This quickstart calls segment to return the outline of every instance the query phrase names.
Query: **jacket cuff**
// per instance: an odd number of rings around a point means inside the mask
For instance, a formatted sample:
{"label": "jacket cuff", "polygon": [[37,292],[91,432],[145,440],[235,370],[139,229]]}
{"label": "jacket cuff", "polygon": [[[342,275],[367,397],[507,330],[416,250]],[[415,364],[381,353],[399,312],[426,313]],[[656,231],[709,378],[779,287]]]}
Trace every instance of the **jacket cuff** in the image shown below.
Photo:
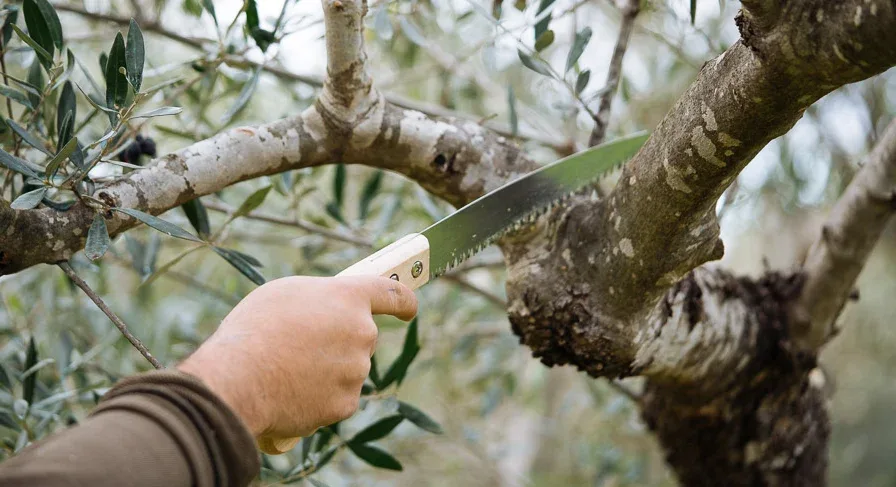
{"label": "jacket cuff", "polygon": [[[232,409],[197,377],[177,370],[160,370],[145,373],[123,379],[108,391],[92,414],[97,415],[107,411],[121,409],[134,410],[137,396],[146,399],[146,408],[141,412],[161,423],[180,443],[188,457],[204,457],[208,463],[202,466],[194,465],[194,474],[200,477],[207,477],[210,471],[214,479],[197,478],[194,485],[208,485],[209,481],[218,486],[246,486],[260,471],[260,461],[253,436],[248,428]],[[159,406],[172,413],[163,417],[157,413]]]}

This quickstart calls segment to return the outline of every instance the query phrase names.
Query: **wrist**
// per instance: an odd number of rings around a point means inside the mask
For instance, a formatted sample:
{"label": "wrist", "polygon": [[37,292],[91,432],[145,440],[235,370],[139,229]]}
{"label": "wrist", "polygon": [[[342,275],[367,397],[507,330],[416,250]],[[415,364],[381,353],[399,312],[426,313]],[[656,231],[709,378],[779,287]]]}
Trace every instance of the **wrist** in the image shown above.
{"label": "wrist", "polygon": [[253,437],[259,437],[267,427],[267,422],[265,421],[257,400],[258,396],[252,392],[251,382],[238,377],[232,371],[224,370],[220,367],[221,359],[208,359],[198,352],[187,359],[176,367],[180,371],[191,375],[197,378],[232,410],[236,414],[251,433]]}

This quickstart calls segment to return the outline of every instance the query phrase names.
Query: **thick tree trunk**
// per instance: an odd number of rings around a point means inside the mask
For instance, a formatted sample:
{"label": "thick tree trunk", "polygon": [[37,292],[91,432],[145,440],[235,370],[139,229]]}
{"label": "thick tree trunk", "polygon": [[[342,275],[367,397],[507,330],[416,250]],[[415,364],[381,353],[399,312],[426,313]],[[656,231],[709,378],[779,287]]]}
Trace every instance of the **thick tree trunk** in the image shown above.
{"label": "thick tree trunk", "polygon": [[806,369],[778,370],[772,365],[756,386],[734,391],[708,403],[692,403],[687,400],[687,390],[649,383],[644,399],[643,419],[661,442],[666,454],[667,462],[683,486],[795,486],[815,487],[827,485],[828,445],[830,434],[830,421],[820,389],[811,385]]}
{"label": "thick tree trunk", "polygon": [[[719,277],[726,289],[727,299],[741,301],[744,305],[744,333],[756,333],[761,344],[738,380],[728,389],[708,396],[699,390],[672,381],[648,380],[642,403],[642,415],[649,428],[656,433],[666,453],[666,460],[684,486],[824,486],[827,478],[827,452],[830,424],[821,382],[816,379],[819,375],[814,354],[802,352],[792,342],[787,311],[791,302],[801,294],[803,283],[803,276],[768,273],[760,279],[736,278],[719,270]],[[699,289],[688,275],[680,285]],[[698,293],[691,293],[691,300],[700,300]]]}

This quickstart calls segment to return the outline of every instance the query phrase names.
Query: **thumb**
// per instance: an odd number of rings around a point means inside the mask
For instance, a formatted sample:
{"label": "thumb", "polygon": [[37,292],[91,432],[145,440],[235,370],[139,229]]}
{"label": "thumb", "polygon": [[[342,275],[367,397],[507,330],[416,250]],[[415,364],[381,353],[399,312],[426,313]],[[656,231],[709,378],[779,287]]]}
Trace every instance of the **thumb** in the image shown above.
{"label": "thumb", "polygon": [[358,277],[351,278],[360,293],[369,299],[371,308],[371,314],[375,315],[382,314],[391,315],[405,321],[412,319],[417,314],[417,299],[413,291],[400,282],[384,277],[372,276]]}

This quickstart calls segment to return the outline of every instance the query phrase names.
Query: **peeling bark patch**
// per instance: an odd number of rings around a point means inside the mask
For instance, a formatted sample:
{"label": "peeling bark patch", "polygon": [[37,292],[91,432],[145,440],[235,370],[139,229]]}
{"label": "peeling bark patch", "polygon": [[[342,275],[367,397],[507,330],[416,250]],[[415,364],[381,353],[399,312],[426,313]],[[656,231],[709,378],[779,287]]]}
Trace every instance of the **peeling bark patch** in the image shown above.
{"label": "peeling bark patch", "polygon": [[702,106],[702,116],[707,130],[713,132],[718,130],[718,126],[713,111],[703,101]]}
{"label": "peeling bark patch", "polygon": [[635,255],[633,245],[631,240],[627,238],[620,239],[619,247],[621,252],[626,256],[632,259]]}
{"label": "peeling bark patch", "polygon": [[724,132],[719,132],[718,137],[719,141],[723,146],[727,148],[738,147],[741,145],[741,142],[728,134]]}
{"label": "peeling bark patch", "polygon": [[701,158],[717,167],[725,167],[726,163],[715,156],[717,149],[715,145],[709,137],[705,135],[704,130],[702,126],[698,126],[693,129],[691,137],[691,143]]}
{"label": "peeling bark patch", "polygon": [[692,193],[692,189],[688,186],[682,177],[678,173],[676,169],[669,162],[668,157],[665,157],[663,163],[666,173],[666,183],[673,189],[688,194]]}

